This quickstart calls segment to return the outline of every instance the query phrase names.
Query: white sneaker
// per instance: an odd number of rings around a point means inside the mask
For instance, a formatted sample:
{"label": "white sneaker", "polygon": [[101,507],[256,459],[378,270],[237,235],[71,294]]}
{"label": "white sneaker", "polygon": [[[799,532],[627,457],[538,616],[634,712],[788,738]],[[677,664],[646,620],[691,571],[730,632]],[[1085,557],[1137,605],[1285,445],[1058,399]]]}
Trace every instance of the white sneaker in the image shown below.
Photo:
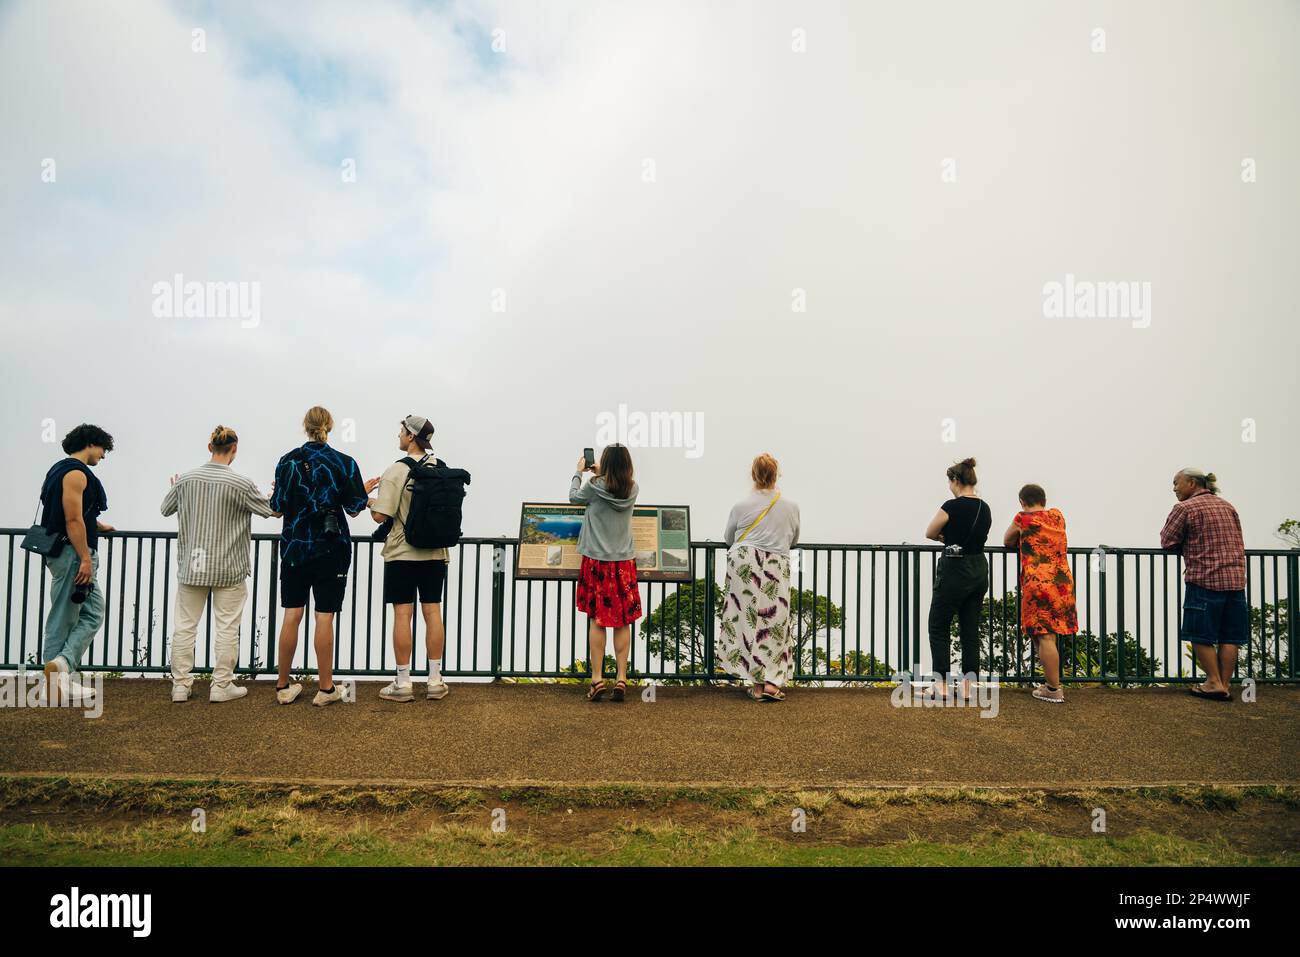
{"label": "white sneaker", "polygon": [[249,691],[246,687],[232,683],[224,685],[213,685],[210,691],[209,699],[210,703],[220,703],[239,699],[246,696]]}
{"label": "white sneaker", "polygon": [[287,705],[292,703],[297,700],[303,689],[301,684],[295,682],[282,689],[276,688],[276,695],[278,703],[282,705]]}
{"label": "white sneaker", "polygon": [[382,688],[379,693],[380,697],[385,700],[399,702],[410,702],[414,700],[413,687],[412,683],[400,684],[395,680]]}
{"label": "white sneaker", "polygon": [[171,701],[175,703],[183,703],[188,701],[191,696],[191,690],[185,686],[180,684],[174,684],[171,693]]}
{"label": "white sneaker", "polygon": [[343,698],[342,685],[336,681],[331,692],[328,693],[318,690],[312,701],[313,706],[323,707],[330,704],[341,701]]}
{"label": "white sneaker", "polygon": [[439,700],[446,697],[450,690],[444,681],[439,680],[436,682],[429,682],[427,686],[427,692],[426,696],[427,700]]}
{"label": "white sneaker", "polygon": [[44,665],[45,679],[42,690],[43,694],[42,699],[42,704],[51,704],[56,706],[61,703],[64,696],[62,692],[69,690],[66,682],[69,669],[65,660],[57,656]]}
{"label": "white sneaker", "polygon": [[95,694],[94,689],[74,679],[69,679],[67,683],[68,689],[68,695],[73,706],[93,706]]}

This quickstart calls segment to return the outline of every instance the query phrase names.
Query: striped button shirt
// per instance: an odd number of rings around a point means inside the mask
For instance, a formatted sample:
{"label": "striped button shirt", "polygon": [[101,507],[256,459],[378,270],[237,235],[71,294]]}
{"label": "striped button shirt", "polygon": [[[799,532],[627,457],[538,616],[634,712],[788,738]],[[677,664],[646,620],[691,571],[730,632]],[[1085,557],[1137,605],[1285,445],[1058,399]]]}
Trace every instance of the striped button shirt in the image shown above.
{"label": "striped button shirt", "polygon": [[1243,538],[1238,514],[1233,506],[1215,494],[1204,490],[1176,504],[1171,511],[1161,532],[1161,548],[1180,550],[1185,563],[1184,581],[1212,590],[1225,591],[1243,590],[1246,584],[1246,567]]}
{"label": "striped button shirt", "polygon": [[239,584],[251,574],[249,551],[252,514],[268,517],[273,514],[267,498],[261,494],[252,480],[236,473],[227,465],[210,462],[179,476],[163,500],[161,511],[164,516],[179,515],[178,556],[180,583],[200,587],[225,587]]}

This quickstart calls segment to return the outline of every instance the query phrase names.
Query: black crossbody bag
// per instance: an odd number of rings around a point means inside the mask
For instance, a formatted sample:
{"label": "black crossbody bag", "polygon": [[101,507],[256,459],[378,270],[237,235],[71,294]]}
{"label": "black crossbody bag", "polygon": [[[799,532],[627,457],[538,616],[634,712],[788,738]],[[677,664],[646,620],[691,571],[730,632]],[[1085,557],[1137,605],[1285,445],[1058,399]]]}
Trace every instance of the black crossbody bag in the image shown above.
{"label": "black crossbody bag", "polygon": [[40,555],[47,559],[56,558],[61,552],[66,539],[63,534],[50,531],[40,524],[35,523],[43,503],[39,503],[33,519],[34,523],[24,537],[21,543],[21,548],[31,553]]}
{"label": "black crossbody bag", "polygon": [[[946,545],[937,563],[933,587],[938,588],[942,577],[944,566],[947,561],[963,557],[965,553],[963,544]],[[982,514],[985,504],[982,499],[978,499],[980,508],[977,508],[977,514],[965,540],[967,545],[974,536],[975,528]]]}

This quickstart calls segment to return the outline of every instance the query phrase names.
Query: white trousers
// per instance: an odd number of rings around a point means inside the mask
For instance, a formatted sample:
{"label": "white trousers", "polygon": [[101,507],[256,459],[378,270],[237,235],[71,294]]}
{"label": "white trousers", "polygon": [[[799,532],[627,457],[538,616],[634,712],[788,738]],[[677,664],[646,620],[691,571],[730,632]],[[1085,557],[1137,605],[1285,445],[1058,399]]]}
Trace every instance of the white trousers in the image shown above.
{"label": "white trousers", "polygon": [[172,678],[175,685],[191,688],[196,638],[199,625],[210,594],[215,625],[214,654],[212,685],[224,687],[233,681],[238,651],[239,623],[247,597],[247,582],[225,587],[210,587],[179,584],[176,599],[175,629],[171,649]]}

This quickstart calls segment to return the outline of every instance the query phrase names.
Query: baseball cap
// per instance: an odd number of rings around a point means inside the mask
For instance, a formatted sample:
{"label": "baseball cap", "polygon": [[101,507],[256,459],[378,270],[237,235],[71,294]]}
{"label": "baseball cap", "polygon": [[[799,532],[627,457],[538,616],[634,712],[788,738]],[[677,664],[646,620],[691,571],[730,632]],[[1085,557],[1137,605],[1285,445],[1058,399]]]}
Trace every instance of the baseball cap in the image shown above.
{"label": "baseball cap", "polygon": [[421,448],[427,451],[431,448],[430,438],[434,432],[434,426],[426,418],[415,415],[408,415],[401,423],[406,430],[415,437]]}

